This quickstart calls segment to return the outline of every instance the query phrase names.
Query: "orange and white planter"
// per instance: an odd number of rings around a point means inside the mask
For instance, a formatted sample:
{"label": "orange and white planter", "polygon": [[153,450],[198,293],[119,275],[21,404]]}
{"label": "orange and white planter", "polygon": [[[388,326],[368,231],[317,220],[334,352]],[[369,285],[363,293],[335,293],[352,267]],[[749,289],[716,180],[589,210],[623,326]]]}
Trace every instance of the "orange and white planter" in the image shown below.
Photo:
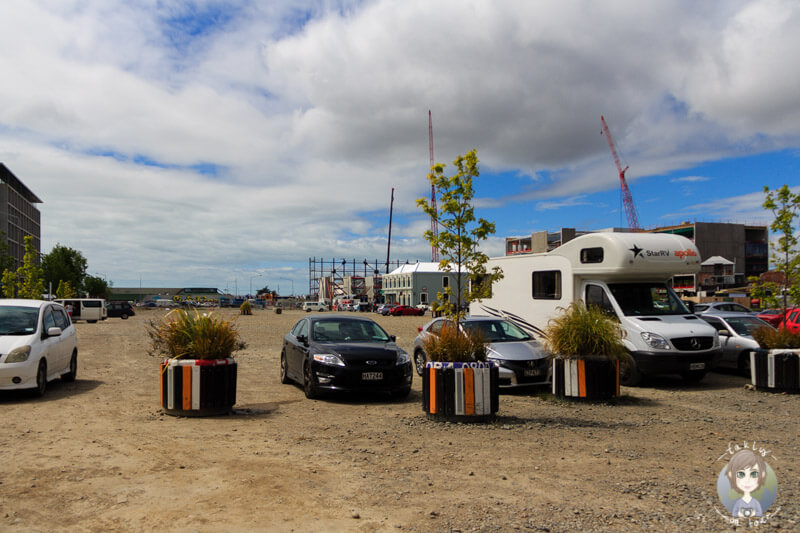
{"label": "orange and white planter", "polygon": [[620,396],[620,386],[619,361],[611,361],[604,357],[592,356],[582,358],[554,358],[552,362],[552,392],[557,397],[582,398],[592,400],[603,400]]}
{"label": "orange and white planter", "polygon": [[461,363],[439,362],[428,362],[423,375],[423,409],[431,419],[454,421],[484,421],[492,418],[499,409],[498,369],[492,362]]}
{"label": "orange and white planter", "polygon": [[229,413],[236,401],[237,364],[233,358],[207,360],[193,359],[172,359],[161,362],[160,395],[161,405],[166,413],[181,416],[209,416]]}
{"label": "orange and white planter", "polygon": [[800,349],[772,349],[770,350],[755,350],[750,352],[750,367],[752,384],[759,390],[769,390],[777,392],[800,393]]}

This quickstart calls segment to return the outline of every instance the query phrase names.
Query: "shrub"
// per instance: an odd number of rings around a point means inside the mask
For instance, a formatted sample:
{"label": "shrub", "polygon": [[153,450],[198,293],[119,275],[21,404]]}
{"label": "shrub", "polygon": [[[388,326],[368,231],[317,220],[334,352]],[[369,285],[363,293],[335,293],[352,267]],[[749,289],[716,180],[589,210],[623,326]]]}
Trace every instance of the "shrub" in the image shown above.
{"label": "shrub", "polygon": [[483,336],[478,331],[465,333],[453,325],[448,324],[441,328],[439,335],[429,335],[424,341],[424,347],[430,361],[453,362],[477,362],[486,360],[487,351]]}
{"label": "shrub", "polygon": [[762,348],[767,349],[787,348],[792,349],[800,348],[800,332],[795,332],[785,329],[778,329],[763,327],[753,331],[753,336]]}
{"label": "shrub", "polygon": [[221,359],[231,357],[234,352],[245,348],[246,344],[241,340],[238,333],[231,322],[217,317],[212,314],[201,314],[196,311],[192,313],[182,310],[172,310],[160,321],[149,321],[148,326],[148,334],[151,340],[150,354],[172,358],[201,359]]}
{"label": "shrub", "polygon": [[252,305],[250,301],[246,300],[240,305],[240,314],[243,315],[252,315]]}
{"label": "shrub", "polygon": [[579,301],[571,304],[556,317],[550,320],[545,330],[545,343],[552,355],[564,358],[574,358],[593,355],[604,356],[611,360],[627,361],[630,357],[621,340],[625,333],[618,322],[612,318],[601,308],[593,305],[587,306]]}

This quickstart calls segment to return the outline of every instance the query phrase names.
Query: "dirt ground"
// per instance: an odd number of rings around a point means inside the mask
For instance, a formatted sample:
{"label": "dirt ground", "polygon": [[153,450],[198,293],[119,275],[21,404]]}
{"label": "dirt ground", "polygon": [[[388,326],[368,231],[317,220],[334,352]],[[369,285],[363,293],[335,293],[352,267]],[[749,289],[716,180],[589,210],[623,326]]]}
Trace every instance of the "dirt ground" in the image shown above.
{"label": "dirt ground", "polygon": [[[456,531],[711,531],[732,529],[715,489],[729,446],[748,444],[770,450],[765,459],[778,476],[778,496],[762,529],[800,530],[798,420],[800,396],[748,391],[743,376],[711,373],[698,385],[684,385],[678,378],[664,377],[641,388],[623,388],[624,397],[616,402],[596,404],[557,401],[540,389],[501,395],[499,416],[492,424],[447,424],[427,420],[421,409],[421,381],[416,378],[410,398],[398,402],[382,397],[339,396],[307,401],[299,387],[279,384],[279,354],[283,336],[303,313],[258,311],[235,321],[249,348],[239,354],[237,406],[233,415],[213,418],[186,418],[163,415],[158,404],[158,360],[146,354],[145,322],[164,311],[146,311],[128,320],[111,319],[95,324],[78,323],[79,369],[76,383],[51,382],[45,398],[37,399],[16,392],[0,394],[3,428],[0,438],[0,531]],[[408,350],[424,317],[381,317],[373,315]],[[755,526],[742,522],[739,530]]]}

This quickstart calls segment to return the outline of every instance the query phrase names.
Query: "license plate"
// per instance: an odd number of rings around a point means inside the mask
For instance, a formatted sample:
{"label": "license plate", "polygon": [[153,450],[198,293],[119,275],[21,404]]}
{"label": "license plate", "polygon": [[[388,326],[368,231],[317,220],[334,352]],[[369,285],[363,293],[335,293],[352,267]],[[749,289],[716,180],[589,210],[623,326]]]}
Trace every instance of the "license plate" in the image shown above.
{"label": "license plate", "polygon": [[383,378],[383,373],[381,372],[363,372],[362,375],[362,380],[367,381],[382,380]]}
{"label": "license plate", "polygon": [[530,377],[539,376],[543,373],[541,369],[525,369],[524,372],[524,376],[526,377]]}
{"label": "license plate", "polygon": [[704,362],[701,362],[697,363],[690,363],[689,368],[691,370],[701,370],[705,369],[705,364]]}

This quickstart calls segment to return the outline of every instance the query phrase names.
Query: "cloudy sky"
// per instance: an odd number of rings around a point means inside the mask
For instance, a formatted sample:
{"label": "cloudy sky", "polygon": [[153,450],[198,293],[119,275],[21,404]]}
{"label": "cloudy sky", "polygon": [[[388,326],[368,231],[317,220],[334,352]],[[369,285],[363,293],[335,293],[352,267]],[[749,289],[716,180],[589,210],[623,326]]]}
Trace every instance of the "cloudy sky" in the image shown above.
{"label": "cloudy sky", "polygon": [[800,150],[800,3],[793,0],[698,1],[351,0],[195,1],[173,0],[4,0],[0,5],[0,160],[41,199],[43,253],[58,243],[82,251],[92,272],[117,286],[212,286],[242,292],[266,284],[284,294],[307,292],[309,257],[385,262],[391,189],[395,188],[391,260],[430,260],[430,249],[421,236],[430,224],[414,201],[431,193],[426,177],[429,164],[428,111],[432,111],[436,162],[447,163],[474,147],[481,161],[476,214],[497,223],[497,235],[484,247],[491,256],[502,254],[502,237],[565,227],[592,229],[626,225],[618,176],[599,118],[605,115],[624,165],[641,224],[651,228],[689,220],[765,223],[763,186],[799,185]]}

